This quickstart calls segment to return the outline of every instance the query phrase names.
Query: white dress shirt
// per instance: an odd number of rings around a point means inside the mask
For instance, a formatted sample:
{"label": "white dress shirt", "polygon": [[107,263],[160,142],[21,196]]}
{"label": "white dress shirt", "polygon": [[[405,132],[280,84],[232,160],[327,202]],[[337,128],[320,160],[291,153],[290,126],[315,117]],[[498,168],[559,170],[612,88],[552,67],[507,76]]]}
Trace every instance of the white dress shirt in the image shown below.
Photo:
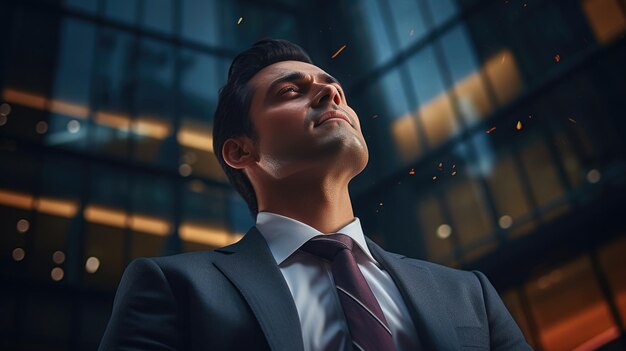
{"label": "white dress shirt", "polygon": [[[342,350],[351,347],[347,323],[343,314],[328,262],[299,249],[305,242],[322,233],[306,224],[284,216],[268,212],[258,212],[256,226],[265,239],[274,258],[287,283],[296,305],[301,325],[305,351],[330,350]],[[353,251],[357,264],[367,281],[383,312],[393,336],[397,351],[418,349],[417,333],[406,306],[394,282],[373,257],[368,249],[359,219],[355,217],[354,221],[337,231],[351,237],[357,244]]]}

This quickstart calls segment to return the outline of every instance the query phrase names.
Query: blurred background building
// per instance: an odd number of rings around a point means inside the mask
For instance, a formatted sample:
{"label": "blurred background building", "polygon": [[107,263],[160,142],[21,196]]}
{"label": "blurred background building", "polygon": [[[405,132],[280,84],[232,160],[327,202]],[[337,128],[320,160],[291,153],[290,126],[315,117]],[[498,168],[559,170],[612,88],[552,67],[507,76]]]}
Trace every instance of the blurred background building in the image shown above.
{"label": "blurred background building", "polygon": [[0,348],[4,350],[95,350],[108,320],[116,287],[126,264],[133,258],[215,248],[237,240],[254,224],[245,204],[227,182],[212,152],[211,125],[217,96],[233,57],[261,37],[285,38],[304,46],[317,64],[342,82],[352,107],[358,112],[370,150],[370,164],[351,185],[354,206],[367,234],[389,250],[459,268],[482,270],[492,280],[531,344],[538,350],[609,350],[625,348],[626,300],[626,117],[626,0],[352,0],[330,1],[267,0],[18,0],[0,2],[0,321]]}

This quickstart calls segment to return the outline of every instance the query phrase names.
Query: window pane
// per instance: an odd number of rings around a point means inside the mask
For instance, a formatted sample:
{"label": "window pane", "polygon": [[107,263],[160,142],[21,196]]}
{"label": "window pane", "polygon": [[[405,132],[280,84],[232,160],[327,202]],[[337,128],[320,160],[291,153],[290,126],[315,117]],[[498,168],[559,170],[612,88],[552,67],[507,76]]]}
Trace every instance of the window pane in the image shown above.
{"label": "window pane", "polygon": [[144,257],[159,256],[165,254],[165,246],[167,238],[173,233],[174,211],[174,185],[168,179],[144,174],[134,174],[133,179],[131,197],[132,216],[129,225],[132,231],[131,250],[131,259],[138,257]]}
{"label": "window pane", "polygon": [[91,13],[95,13],[97,10],[97,1],[99,0],[64,0],[63,3],[64,3],[66,7],[85,11]]}
{"label": "window pane", "polygon": [[136,54],[136,42],[132,36],[124,32],[112,30],[104,30],[99,39],[97,59],[97,70],[95,84],[97,90],[96,99],[97,110],[94,117],[94,130],[90,139],[95,152],[122,157],[127,157],[129,150],[129,139],[131,123],[132,99],[134,95],[135,87],[133,80],[135,75],[135,66],[132,61]]}
{"label": "window pane", "polygon": [[457,6],[454,0],[428,0],[433,18],[434,24],[437,26],[443,23],[457,13]]}
{"label": "window pane", "polygon": [[34,350],[67,350],[69,347],[69,342],[71,330],[71,299],[66,296],[51,294],[42,291],[34,292],[28,291],[23,298],[25,300],[22,304],[24,309],[20,321],[19,330],[21,331],[22,343],[20,348]]}
{"label": "window pane", "polygon": [[408,65],[419,103],[419,118],[421,118],[427,140],[431,146],[435,147],[445,141],[451,136],[458,133],[457,125],[451,103],[448,95],[432,48],[427,47],[408,60]]}
{"label": "window pane", "polygon": [[[404,162],[409,162],[414,160],[421,152],[421,147],[417,132],[417,128],[415,118],[410,114],[409,105],[399,70],[393,70],[384,76],[376,83],[371,86],[369,93],[373,98],[381,104],[378,108],[382,124],[385,122],[389,123],[390,132],[395,145],[395,150],[391,151],[396,155]],[[384,168],[394,169],[388,165]],[[388,140],[387,135],[383,139]]]}
{"label": "window pane", "polygon": [[472,259],[485,253],[494,248],[495,244],[489,237],[492,227],[487,211],[487,207],[478,183],[468,178],[461,173],[452,183],[446,186],[446,196],[454,225],[452,225],[453,232],[458,238],[459,243],[463,249],[467,251],[467,258]]}
{"label": "window pane", "polygon": [[565,264],[533,280],[526,284],[526,289],[533,316],[538,327],[542,346],[544,350],[571,350],[591,340],[600,336],[600,341],[607,342],[616,337],[619,332],[612,321],[608,306],[602,295],[592,270],[590,262],[586,256]]}
{"label": "window pane", "polygon": [[418,6],[418,2],[414,0],[401,0],[399,1],[390,1],[389,5],[392,15],[392,21],[396,29],[396,33],[399,39],[401,49],[406,49],[411,44],[422,38],[426,32],[426,27],[424,23],[422,14]]}
{"label": "window pane", "polygon": [[137,17],[137,0],[106,0],[105,15],[110,18],[115,20],[124,22],[130,24],[135,24]]}
{"label": "window pane", "polygon": [[186,183],[183,193],[183,217],[181,225],[179,229],[179,234],[183,242],[183,250],[188,251],[201,250],[224,246],[238,240],[238,237],[234,236],[228,226],[228,190],[208,186],[200,181],[196,180]]}
{"label": "window pane", "polygon": [[387,29],[383,22],[379,5],[377,0],[363,0],[356,9],[356,13],[355,18],[363,20],[366,24],[366,27],[368,31],[367,36],[371,45],[373,60],[375,65],[378,65],[390,59],[393,54],[386,32]]}
{"label": "window pane", "polygon": [[[546,145],[544,141],[537,138],[528,137],[533,139],[522,148],[521,155],[531,187],[533,196],[536,201],[538,206],[543,207],[548,218],[563,212],[566,208],[567,204],[558,207],[556,202],[564,197],[564,188],[559,178],[554,164]],[[556,208],[552,208],[552,206],[557,206]]]}
{"label": "window pane", "polygon": [[154,40],[144,40],[139,49],[138,80],[135,101],[135,110],[137,114],[132,120],[132,130],[135,143],[135,157],[140,160],[165,166],[176,167],[175,140],[173,130],[173,86],[175,53],[173,47]]}
{"label": "window pane", "polygon": [[[121,226],[106,225],[93,222],[87,222],[85,228],[85,239],[84,256],[81,263],[82,267],[83,281],[85,285],[103,288],[113,291],[117,287],[123,271],[124,265],[124,243],[125,233]],[[95,219],[99,221],[113,214],[108,210]],[[90,269],[87,269],[88,262]]]}
{"label": "window pane", "polygon": [[172,20],[174,14],[172,0],[151,0],[148,2],[144,2],[143,25],[148,29],[169,34],[173,32]]}
{"label": "window pane", "polygon": [[491,193],[498,216],[498,221],[500,228],[507,230],[511,229],[512,235],[517,235],[523,233],[527,233],[533,227],[528,225],[530,219],[530,206],[524,193],[517,167],[511,154],[505,150],[502,151],[490,172],[487,172],[486,181],[490,189]]}
{"label": "window pane", "polygon": [[89,126],[87,122],[90,113],[92,68],[94,56],[95,28],[91,23],[70,19],[64,19],[61,31],[61,38],[56,71],[50,106],[51,113],[47,122],[47,132],[44,137],[44,143],[51,146],[61,146],[76,149],[82,152],[86,152]]}
{"label": "window pane", "polygon": [[427,255],[429,259],[440,261],[447,258],[453,254],[453,245],[450,236],[451,234],[444,229],[448,227],[441,227],[450,225],[444,218],[439,200],[434,196],[425,196],[419,200],[417,207],[417,213],[422,235],[427,246]]}
{"label": "window pane", "polygon": [[488,97],[484,83],[480,73],[480,68],[477,62],[474,51],[470,43],[466,27],[462,24],[456,26],[445,34],[442,39],[441,43],[454,85],[455,92],[458,100],[459,108],[468,126],[472,126],[491,112],[491,103]]}
{"label": "window pane", "polygon": [[185,38],[211,45],[216,45],[219,43],[218,26],[219,17],[217,13],[217,6],[215,0],[182,0],[182,34]]}
{"label": "window pane", "polygon": [[624,267],[626,267],[626,237],[622,232],[622,237],[614,240],[611,242],[603,246],[599,251],[599,259],[610,286],[614,299],[622,319],[622,323],[626,324],[626,276],[624,273]]}
{"label": "window pane", "polygon": [[[219,25],[217,28],[220,46],[226,45],[237,51],[242,51],[246,49],[248,45],[264,38],[280,38],[292,41],[297,43],[301,42],[301,27],[294,17],[291,13],[271,9],[267,6],[259,5],[253,2],[219,2]],[[242,22],[238,24],[240,18],[242,18]]]}

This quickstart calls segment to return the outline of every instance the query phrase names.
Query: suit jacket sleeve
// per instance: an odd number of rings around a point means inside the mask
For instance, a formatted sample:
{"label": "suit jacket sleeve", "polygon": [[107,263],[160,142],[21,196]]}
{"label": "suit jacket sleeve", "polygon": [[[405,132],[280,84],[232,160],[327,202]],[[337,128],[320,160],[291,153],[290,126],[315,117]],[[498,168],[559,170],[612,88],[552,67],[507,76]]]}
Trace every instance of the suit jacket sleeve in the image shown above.
{"label": "suit jacket sleeve", "polygon": [[160,267],[152,259],[141,258],[131,262],[125,271],[122,278],[115,297],[112,314],[100,345],[99,350],[174,350],[181,349],[181,335],[179,327],[178,307],[169,283]]}
{"label": "suit jacket sleeve", "polygon": [[527,343],[521,331],[503,303],[495,289],[484,274],[477,271],[472,272],[477,276],[481,284],[483,291],[483,295],[488,319],[490,338],[490,348],[493,350],[533,350]]}

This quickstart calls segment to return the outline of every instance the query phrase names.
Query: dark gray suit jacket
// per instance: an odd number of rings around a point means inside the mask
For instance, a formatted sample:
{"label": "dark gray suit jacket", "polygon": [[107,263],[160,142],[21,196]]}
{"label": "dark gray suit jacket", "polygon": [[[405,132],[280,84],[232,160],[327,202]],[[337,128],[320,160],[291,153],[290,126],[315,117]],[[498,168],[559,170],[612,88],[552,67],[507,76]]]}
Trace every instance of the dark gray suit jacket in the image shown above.
{"label": "dark gray suit jacket", "polygon": [[[289,289],[262,235],[253,227],[238,243],[219,249],[157,258],[141,258],[133,261],[126,269],[116,294],[112,315],[100,345],[100,350],[252,350],[303,351],[303,344],[298,313]],[[424,350],[459,350],[465,348],[475,350],[530,350],[522,334],[501,301],[495,290],[482,273],[457,270],[387,252],[368,239],[368,246],[373,256],[390,275],[397,285],[409,310]]]}

